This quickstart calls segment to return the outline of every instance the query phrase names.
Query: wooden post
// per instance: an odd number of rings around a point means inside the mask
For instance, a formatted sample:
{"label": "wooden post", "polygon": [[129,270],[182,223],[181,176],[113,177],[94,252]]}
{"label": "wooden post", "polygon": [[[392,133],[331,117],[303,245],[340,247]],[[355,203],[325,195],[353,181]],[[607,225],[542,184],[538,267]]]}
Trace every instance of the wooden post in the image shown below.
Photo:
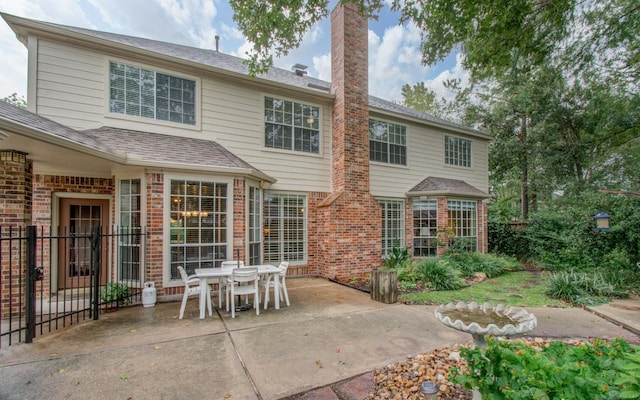
{"label": "wooden post", "polygon": [[371,273],[371,298],[374,300],[389,304],[395,303],[397,300],[397,271],[393,270],[373,270]]}

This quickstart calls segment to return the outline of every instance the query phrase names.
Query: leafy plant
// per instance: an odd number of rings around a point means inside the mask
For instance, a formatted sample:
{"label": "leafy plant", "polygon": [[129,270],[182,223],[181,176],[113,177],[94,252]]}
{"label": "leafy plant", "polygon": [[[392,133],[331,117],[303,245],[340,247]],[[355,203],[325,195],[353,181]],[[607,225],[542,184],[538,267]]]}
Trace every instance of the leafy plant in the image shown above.
{"label": "leafy plant", "polygon": [[620,398],[625,399],[636,399],[640,398],[640,347],[635,346],[635,353],[625,353],[623,359],[616,362],[615,367],[619,374],[614,384],[621,387]]}
{"label": "leafy plant", "polygon": [[601,273],[597,272],[592,273],[576,271],[564,271],[552,274],[547,280],[546,285],[546,292],[550,297],[566,301],[580,305],[590,305],[606,303],[609,297],[617,297],[625,294],[612,287],[614,286],[606,281]]}
{"label": "leafy plant", "polygon": [[461,356],[467,360],[467,369],[464,373],[459,370],[453,371],[453,381],[469,389],[477,387],[484,399],[511,399],[515,400],[544,399],[587,399],[636,398],[638,397],[622,397],[622,393],[634,394],[638,383],[636,372],[640,366],[638,362],[638,347],[630,345],[621,338],[614,339],[611,343],[596,339],[593,344],[583,343],[572,346],[560,341],[553,341],[549,345],[538,348],[521,341],[500,341],[491,338],[485,348],[461,348]]}
{"label": "leafy plant", "polygon": [[394,246],[391,250],[389,254],[385,255],[383,258],[386,268],[390,269],[401,268],[406,266],[410,258],[409,255],[408,247],[404,247]]}
{"label": "leafy plant", "polygon": [[127,301],[129,296],[129,287],[125,284],[118,282],[108,282],[103,288],[100,295],[101,301],[104,303],[111,303],[117,301]]}
{"label": "leafy plant", "polygon": [[444,259],[430,258],[417,262],[417,266],[422,272],[426,281],[428,282],[429,287],[438,290],[453,290],[458,289],[464,286],[465,282],[461,277],[459,270],[452,266],[452,264]]}

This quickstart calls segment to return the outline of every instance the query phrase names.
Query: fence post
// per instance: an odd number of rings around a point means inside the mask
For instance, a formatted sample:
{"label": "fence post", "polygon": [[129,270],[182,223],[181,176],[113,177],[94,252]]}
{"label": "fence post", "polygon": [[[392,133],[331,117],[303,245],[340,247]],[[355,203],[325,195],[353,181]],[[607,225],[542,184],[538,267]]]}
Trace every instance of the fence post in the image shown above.
{"label": "fence post", "polygon": [[37,232],[36,226],[32,225],[27,226],[26,265],[26,271],[25,276],[26,284],[25,297],[26,319],[26,343],[32,343],[36,333],[36,291],[35,287],[36,275],[36,254]]}
{"label": "fence post", "polygon": [[101,226],[92,227],[91,238],[91,271],[93,278],[92,291],[93,305],[92,312],[94,320],[98,320],[99,316],[100,286],[100,273],[101,239]]}

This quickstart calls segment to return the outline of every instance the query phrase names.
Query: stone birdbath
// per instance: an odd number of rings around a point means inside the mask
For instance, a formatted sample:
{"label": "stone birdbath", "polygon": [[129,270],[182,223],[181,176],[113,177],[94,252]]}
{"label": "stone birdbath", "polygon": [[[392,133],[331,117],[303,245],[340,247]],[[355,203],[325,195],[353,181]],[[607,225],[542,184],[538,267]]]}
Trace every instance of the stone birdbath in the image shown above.
{"label": "stone birdbath", "polygon": [[505,337],[522,335],[537,327],[537,320],[535,316],[525,310],[499,304],[495,306],[487,302],[481,305],[474,302],[468,303],[460,302],[456,304],[451,303],[439,306],[435,311],[436,318],[445,325],[455,329],[472,335],[476,347],[482,348],[486,346],[485,334],[489,334],[498,337]]}
{"label": "stone birdbath", "polygon": [[[537,320],[535,316],[525,310],[499,304],[495,306],[489,303],[479,305],[474,302],[468,303],[460,302],[456,304],[451,303],[439,306],[435,311],[436,318],[445,325],[455,329],[472,335],[475,347],[484,348],[487,343],[484,335],[488,334],[498,337],[505,337],[522,335],[537,327]],[[481,400],[482,397],[477,387],[472,389],[472,400]]]}

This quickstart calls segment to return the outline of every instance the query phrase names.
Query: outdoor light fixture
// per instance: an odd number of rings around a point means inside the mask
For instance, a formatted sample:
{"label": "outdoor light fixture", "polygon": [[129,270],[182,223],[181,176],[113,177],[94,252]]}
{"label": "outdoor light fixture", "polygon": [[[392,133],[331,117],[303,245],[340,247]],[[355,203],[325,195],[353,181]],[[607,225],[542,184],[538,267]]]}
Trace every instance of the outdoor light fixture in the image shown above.
{"label": "outdoor light fixture", "polygon": [[312,117],[307,117],[306,121],[308,125],[312,125],[314,122],[314,118]]}
{"label": "outdoor light fixture", "polygon": [[609,230],[610,230],[610,217],[607,213],[601,212],[600,213],[596,215],[593,217],[596,221],[596,228],[593,228],[594,231]]}
{"label": "outdoor light fixture", "polygon": [[425,400],[438,400],[438,395],[439,389],[438,389],[433,381],[426,381],[421,384],[420,391],[424,396]]}

